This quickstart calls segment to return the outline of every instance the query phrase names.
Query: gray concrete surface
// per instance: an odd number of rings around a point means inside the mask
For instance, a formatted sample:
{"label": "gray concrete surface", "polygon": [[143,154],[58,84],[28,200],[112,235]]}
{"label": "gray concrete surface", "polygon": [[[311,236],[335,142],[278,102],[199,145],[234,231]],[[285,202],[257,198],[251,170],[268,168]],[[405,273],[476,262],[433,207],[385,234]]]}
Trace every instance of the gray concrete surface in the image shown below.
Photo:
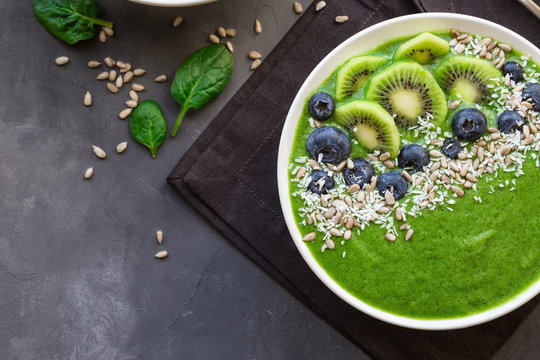
{"label": "gray concrete surface", "polygon": [[[180,157],[250,75],[247,51],[254,49],[268,55],[298,17],[292,10],[292,1],[272,0],[228,0],[189,9],[158,9],[121,1],[101,1],[101,17],[115,21],[116,36],[103,45],[96,38],[70,47],[51,36],[34,20],[30,1],[5,0],[0,3],[0,202],[0,359],[362,359],[368,357],[323,322],[243,256],[167,186],[165,179]],[[220,96],[201,110],[189,112],[176,138],[167,140],[153,160],[147,150],[130,139],[127,122],[117,119],[128,97],[126,88],[114,96],[95,77],[103,67],[94,71],[86,66],[87,60],[109,56],[146,69],[147,75],[137,80],[148,88],[140,97],[158,100],[171,128],[180,108],[169,95],[169,84],[154,84],[151,79],[165,72],[171,79],[177,66],[189,53],[207,43],[207,35],[219,26],[238,28],[238,36],[233,39],[236,65],[231,82]],[[499,355],[503,358],[526,358],[538,353],[539,314],[537,310]],[[90,150],[93,143],[109,153],[106,160],[98,160]],[[81,101],[87,89],[93,93],[94,105],[86,109]],[[253,19],[260,18],[265,31],[259,36],[252,32]],[[54,64],[55,57],[68,55],[72,62],[61,68]],[[129,148],[122,156],[114,152],[115,145],[128,140]],[[153,255],[163,248],[170,253],[165,262],[154,259]],[[94,177],[89,181],[83,180],[84,169],[94,166]],[[155,240],[155,231],[161,229],[166,236],[162,247]],[[171,27],[174,16],[184,16],[184,23],[178,28]],[[302,0],[305,7],[311,2]]]}

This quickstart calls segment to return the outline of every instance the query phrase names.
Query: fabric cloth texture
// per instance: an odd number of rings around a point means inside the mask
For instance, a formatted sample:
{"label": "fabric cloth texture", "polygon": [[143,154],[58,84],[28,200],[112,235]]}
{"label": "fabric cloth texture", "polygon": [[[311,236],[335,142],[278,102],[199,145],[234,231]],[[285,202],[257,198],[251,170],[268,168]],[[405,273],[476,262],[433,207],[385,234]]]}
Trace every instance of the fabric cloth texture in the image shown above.
{"label": "fabric cloth texture", "polygon": [[[511,7],[506,0],[476,1],[458,0],[342,0],[330,2],[321,12],[315,12],[313,3],[256,71],[213,121],[180,161],[167,180],[179,194],[205,216],[229,240],[284,287],[326,321],[371,356],[378,359],[490,359],[539,302],[539,296],[510,314],[485,324],[465,329],[448,331],[418,331],[388,324],[375,319],[355,309],[336,296],[316,277],[303,260],[290,237],[282,215],[277,189],[276,161],[281,131],[290,105],[303,82],[317,64],[340,43],[360,30],[387,19],[421,11],[459,12],[484,17],[517,31],[538,46],[540,42],[540,22],[516,1]],[[342,24],[334,22],[335,15],[349,15],[349,22]]]}

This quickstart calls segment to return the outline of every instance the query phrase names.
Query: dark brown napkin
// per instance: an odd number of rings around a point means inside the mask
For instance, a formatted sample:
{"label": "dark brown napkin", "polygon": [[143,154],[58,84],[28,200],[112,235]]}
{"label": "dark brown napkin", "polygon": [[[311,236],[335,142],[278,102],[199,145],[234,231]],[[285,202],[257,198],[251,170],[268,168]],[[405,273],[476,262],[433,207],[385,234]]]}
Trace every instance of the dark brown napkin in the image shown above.
{"label": "dark brown napkin", "polygon": [[[372,318],[349,306],[326,288],[307,266],[293,244],[283,219],[277,191],[276,166],[279,139],[285,117],[297,91],[314,67],[337,45],[362,29],[389,18],[416,12],[420,10],[444,10],[465,9],[466,1],[450,0],[451,8],[430,7],[431,1],[417,1],[389,0],[343,0],[330,2],[323,11],[316,14],[312,5],[264,62],[215,119],[184,156],[169,177],[168,182],[234,244],[270,275],[320,316],[373,357],[384,359],[490,359],[538,302],[537,298],[507,316],[483,325],[461,330],[436,332],[413,330],[387,324]],[[516,3],[511,9],[506,9],[506,0],[493,0],[488,7],[509,15],[515,11],[534,27],[528,32],[523,31],[531,40],[539,42],[538,23]],[[350,20],[344,24],[335,24],[335,15],[348,15]],[[489,18],[492,14],[482,7],[483,13]],[[446,1],[434,2],[445,6]]]}

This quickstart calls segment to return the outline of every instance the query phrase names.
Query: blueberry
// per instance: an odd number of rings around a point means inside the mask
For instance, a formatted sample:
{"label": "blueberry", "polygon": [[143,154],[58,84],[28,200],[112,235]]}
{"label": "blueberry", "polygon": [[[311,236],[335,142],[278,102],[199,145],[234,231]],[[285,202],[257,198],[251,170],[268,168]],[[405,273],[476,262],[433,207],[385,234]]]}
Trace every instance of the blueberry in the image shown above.
{"label": "blueberry", "polygon": [[504,75],[508,74],[510,75],[510,79],[517,83],[523,80],[523,70],[520,64],[516,62],[512,61],[509,61],[505,62],[501,69],[503,74]]}
{"label": "blueberry", "polygon": [[309,99],[308,106],[308,110],[311,116],[315,119],[323,121],[327,119],[334,113],[335,107],[335,102],[331,95],[324,92],[320,92],[315,94]]}
{"label": "blueberry", "polygon": [[451,138],[447,138],[444,142],[441,150],[443,154],[452,159],[456,159],[458,155],[462,150],[460,143],[457,139]]}
{"label": "blueberry", "polygon": [[338,164],[347,158],[351,150],[351,146],[349,138],[344,132],[333,127],[328,127],[324,126],[314,130],[310,135],[307,141],[306,146],[308,152],[311,157],[319,162],[319,154],[322,154],[322,162],[336,164]]}
{"label": "blueberry", "polygon": [[320,170],[316,170],[311,173],[310,178],[311,176],[311,181],[309,184],[309,189],[314,193],[319,194],[323,194],[334,187],[334,179],[328,175],[325,171]]}
{"label": "blueberry", "polygon": [[506,110],[501,113],[498,117],[497,123],[499,130],[505,133],[515,132],[516,130],[521,132],[526,121],[517,111],[510,110]]}
{"label": "blueberry", "polygon": [[487,120],[484,114],[476,108],[466,108],[459,111],[453,116],[452,123],[452,128],[454,133],[459,139],[467,141],[474,141],[478,139],[486,132],[487,126]]}
{"label": "blueberry", "polygon": [[430,161],[430,157],[426,149],[420,145],[414,144],[408,144],[401,148],[397,159],[398,161],[398,166],[403,169],[409,169],[413,172],[422,171],[424,166],[428,165]]}
{"label": "blueberry", "polygon": [[364,159],[353,159],[354,166],[353,170],[346,167],[343,173],[344,178],[345,182],[349,185],[358,184],[362,189],[365,184],[370,182],[373,176],[375,176],[374,170],[370,163]]}
{"label": "blueberry", "polygon": [[540,111],[540,84],[531,83],[527,83],[523,91],[521,96],[524,101],[527,101],[533,105],[533,109],[536,111]]}
{"label": "blueberry", "polygon": [[379,175],[377,188],[381,196],[385,196],[386,191],[390,191],[396,200],[401,198],[406,195],[408,188],[408,183],[406,179],[402,176],[400,172],[396,171],[391,171]]}

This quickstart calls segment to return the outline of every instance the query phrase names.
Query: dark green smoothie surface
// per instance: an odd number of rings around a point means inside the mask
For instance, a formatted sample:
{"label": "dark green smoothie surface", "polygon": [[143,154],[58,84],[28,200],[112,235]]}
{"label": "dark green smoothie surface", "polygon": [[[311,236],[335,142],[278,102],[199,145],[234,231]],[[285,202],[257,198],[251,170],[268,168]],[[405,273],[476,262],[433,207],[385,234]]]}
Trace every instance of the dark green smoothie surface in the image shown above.
{"label": "dark green smoothie surface", "polygon": [[[322,238],[306,243],[317,262],[337,283],[351,294],[372,306],[394,314],[421,319],[438,319],[462,317],[483,311],[508,301],[527,288],[540,278],[540,219],[536,209],[540,202],[540,173],[536,156],[529,153],[523,165],[523,175],[516,177],[515,173],[499,171],[497,177],[484,174],[477,183],[477,191],[467,190],[464,196],[456,199],[450,210],[442,205],[433,210],[425,209],[417,217],[407,216],[407,222],[415,232],[413,238],[406,242],[402,233],[394,243],[384,239],[385,230],[372,224],[363,230],[354,227],[352,238],[347,241],[335,240],[335,249],[322,251]],[[298,126],[291,156],[292,164],[297,158],[308,156],[305,146],[307,138],[312,131],[306,105]],[[291,196],[292,207],[302,236],[318,230],[312,225],[303,225],[299,210],[304,204],[300,197]],[[397,47],[408,38],[388,42],[370,53],[386,55],[390,58]],[[497,108],[484,105],[482,109],[488,119],[489,126],[496,127]],[[324,91],[334,95],[335,74],[325,81],[315,92]],[[353,142],[350,158],[366,157],[368,150]],[[450,122],[457,109],[448,113],[445,123],[441,125],[442,132],[451,131]],[[402,138],[423,145],[422,137],[415,138],[413,133],[402,133]],[[521,54],[514,50],[506,58],[522,62]],[[454,54],[450,54],[425,67],[429,70],[439,62]],[[363,90],[359,90],[351,100],[363,99]],[[330,118],[323,125],[341,127]],[[446,39],[451,39],[447,30],[437,34]],[[297,191],[296,183],[290,181],[290,193]]]}

